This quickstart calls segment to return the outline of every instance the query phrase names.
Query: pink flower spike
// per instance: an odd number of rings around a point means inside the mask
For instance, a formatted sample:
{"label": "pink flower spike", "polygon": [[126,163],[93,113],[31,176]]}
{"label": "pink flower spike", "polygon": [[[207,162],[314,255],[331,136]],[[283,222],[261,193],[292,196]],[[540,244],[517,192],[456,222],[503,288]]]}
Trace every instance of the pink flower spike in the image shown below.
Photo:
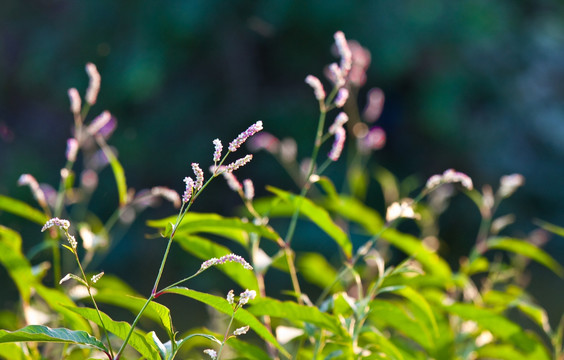
{"label": "pink flower spike", "polygon": [[224,171],[226,172],[222,172],[223,177],[224,177],[227,182],[229,188],[234,191],[237,192],[241,190],[242,186],[234,174],[230,172]]}
{"label": "pink flower spike", "polygon": [[334,63],[333,63],[329,65],[327,75],[329,79],[333,82],[335,86],[340,88],[346,84],[345,76],[342,71],[338,64]]}
{"label": "pink flower spike", "polygon": [[187,184],[186,185],[185,191],[183,195],[182,200],[184,203],[188,203],[192,197],[193,191],[195,184],[192,178],[190,177],[185,177],[183,181]]}
{"label": "pink flower spike", "polygon": [[231,152],[235,152],[249,137],[255,134],[263,129],[263,125],[262,121],[257,121],[256,123],[250,126],[247,130],[243,132],[235,139],[229,144],[229,149]]}
{"label": "pink flower spike", "polygon": [[334,35],[335,43],[337,47],[338,52],[341,57],[341,63],[340,67],[344,75],[346,76],[350,70],[352,66],[352,53],[350,49],[344,34],[342,31],[337,31]]}
{"label": "pink flower spike", "polygon": [[332,147],[328,155],[329,158],[333,161],[337,161],[339,158],[342,152],[344,145],[346,137],[346,132],[344,128],[342,127],[338,127],[335,133],[335,139]]}
{"label": "pink flower spike", "polygon": [[305,82],[313,88],[314,92],[314,94],[317,100],[322,101],[325,99],[326,95],[325,91],[321,82],[318,78],[312,75],[308,75],[305,80]]}
{"label": "pink flower spike", "polygon": [[349,119],[347,114],[343,112],[340,112],[335,119],[333,124],[329,127],[329,130],[328,130],[330,134],[335,134],[339,128],[343,128],[344,124],[349,121],[347,120]]}
{"label": "pink flower spike", "polygon": [[44,226],[42,227],[41,232],[43,232],[48,229],[54,226],[58,227],[62,230],[66,232],[69,228],[70,227],[70,223],[68,220],[56,218],[52,218],[46,222]]}
{"label": "pink flower spike", "polygon": [[78,149],[78,141],[74,138],[69,138],[67,141],[66,157],[68,161],[73,162],[75,162]]}
{"label": "pink flower spike", "polygon": [[247,155],[243,158],[241,158],[230,164],[226,166],[226,172],[232,172],[236,170],[245,165],[251,161],[253,156],[249,154],[250,155]]}
{"label": "pink flower spike", "polygon": [[339,89],[339,90],[334,101],[336,107],[338,108],[342,108],[345,104],[347,101],[349,96],[349,92],[348,89],[343,87],[344,88]]}
{"label": "pink flower spike", "polygon": [[81,108],[81,99],[78,91],[76,88],[72,88],[68,90],[68,94],[70,101],[71,105],[70,109],[73,114],[76,115],[80,114]]}
{"label": "pink flower spike", "polygon": [[200,168],[198,163],[192,163],[191,165],[194,172],[196,176],[196,180],[194,186],[196,190],[200,190],[202,188],[204,180],[204,174],[202,169]]}
{"label": "pink flower spike", "polygon": [[96,67],[93,63],[86,63],[86,71],[89,77],[90,82],[86,92],[85,101],[91,105],[94,105],[96,102],[98,94],[100,89],[101,79],[100,75]]}
{"label": "pink flower spike", "polygon": [[220,162],[222,153],[223,147],[223,146],[220,140],[218,139],[214,139],[213,142],[215,148],[213,158],[214,163]]}
{"label": "pink flower spike", "polygon": [[87,132],[91,135],[93,136],[97,134],[105,125],[109,123],[112,117],[109,111],[106,110],[96,117],[87,128]]}
{"label": "pink flower spike", "polygon": [[374,88],[368,91],[367,98],[367,104],[363,112],[363,117],[366,122],[372,123],[376,121],[380,116],[382,112],[384,104],[385,97],[384,92],[378,88]]}
{"label": "pink flower spike", "polygon": [[245,199],[250,201],[251,200],[253,199],[255,194],[254,190],[254,186],[252,180],[248,179],[243,180],[244,194]]}
{"label": "pink flower spike", "polygon": [[47,202],[46,197],[44,192],[37,181],[32,175],[28,174],[22,174],[19,178],[17,182],[19,186],[29,186],[30,190],[31,190],[32,194],[41,207],[46,208],[47,206]]}

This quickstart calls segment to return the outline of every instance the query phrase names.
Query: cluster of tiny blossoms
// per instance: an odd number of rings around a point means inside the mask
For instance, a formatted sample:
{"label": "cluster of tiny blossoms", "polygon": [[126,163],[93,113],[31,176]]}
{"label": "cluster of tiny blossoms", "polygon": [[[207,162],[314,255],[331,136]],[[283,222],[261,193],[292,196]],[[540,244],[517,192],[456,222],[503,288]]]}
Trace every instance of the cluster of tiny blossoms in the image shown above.
{"label": "cluster of tiny blossoms", "polygon": [[234,290],[230,290],[226,298],[229,304],[234,305],[238,308],[248,303],[248,301],[253,300],[256,296],[256,291],[254,290],[248,290],[249,289],[246,290],[240,294],[238,303],[236,305],[235,303],[234,294]]}
{"label": "cluster of tiny blossoms", "polygon": [[77,243],[76,238],[72,235],[70,235],[68,231],[70,226],[70,222],[68,220],[56,218],[49,219],[42,228],[41,231],[43,232],[48,229],[55,226],[58,227],[65,232],[65,236],[66,235],[70,245],[71,245],[72,249],[76,249],[77,247]]}
{"label": "cluster of tiny blossoms", "polygon": [[250,126],[247,130],[243,132],[235,139],[229,144],[229,151],[234,152],[251,136],[255,134],[263,129],[263,125],[262,121],[257,121],[256,123]]}
{"label": "cluster of tiny blossoms", "polygon": [[212,266],[224,264],[228,262],[236,262],[242,265],[245,269],[252,270],[253,268],[245,259],[240,256],[233,254],[229,254],[218,258],[214,258],[204,261],[201,265],[200,272],[205,270]]}
{"label": "cluster of tiny blossoms", "polygon": [[[340,108],[344,106],[348,99],[349,95],[349,91],[346,87],[346,80],[349,72],[352,66],[352,53],[343,32],[339,31],[334,34],[335,43],[340,59],[340,64],[333,63],[328,66],[328,76],[337,91],[337,93],[333,101],[334,106]],[[328,156],[333,161],[337,161],[341,155],[346,138],[346,132],[343,125],[348,119],[345,113],[340,113],[335,120],[335,122],[329,130],[330,134],[336,136]],[[326,93],[320,80],[316,77],[312,75],[308,75],[304,81],[313,88],[315,97],[320,102],[321,110],[326,111],[324,101],[326,97]]]}
{"label": "cluster of tiny blossoms", "polygon": [[468,190],[473,190],[473,183],[471,178],[467,175],[461,172],[458,172],[453,169],[448,169],[442,174],[437,174],[430,177],[427,181],[425,186],[426,190],[432,190],[442,184],[447,183],[459,183]]}
{"label": "cluster of tiny blossoms", "polygon": [[198,163],[192,163],[191,166],[196,178],[195,182],[191,177],[185,177],[183,181],[185,182],[186,186],[185,191],[182,197],[182,201],[185,203],[189,202],[193,194],[198,191],[203,187],[204,179],[204,174]]}

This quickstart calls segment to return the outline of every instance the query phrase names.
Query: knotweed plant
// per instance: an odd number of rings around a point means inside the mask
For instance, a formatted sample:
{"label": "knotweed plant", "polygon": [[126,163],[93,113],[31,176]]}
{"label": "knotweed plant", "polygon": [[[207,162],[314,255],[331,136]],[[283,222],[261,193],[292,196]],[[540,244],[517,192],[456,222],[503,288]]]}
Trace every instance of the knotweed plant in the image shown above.
{"label": "knotweed plant", "polygon": [[[264,132],[262,120],[254,123],[225,146],[220,139],[210,140],[210,164],[189,163],[181,194],[159,185],[136,193],[126,185],[124,170],[108,141],[117,121],[107,110],[87,122],[89,109],[96,104],[102,78],[93,64],[85,66],[90,82],[83,99],[75,88],[68,91],[74,123],[58,190],[38,182],[31,173],[20,176],[19,184],[30,188],[38,208],[2,195],[0,207],[44,227],[45,241],[26,258],[19,233],[0,225],[0,261],[12,278],[20,294],[19,318],[0,319],[7,329],[0,329],[0,359],[135,359],[168,360],[176,357],[268,359],[563,359],[564,317],[554,329],[545,312],[526,291],[529,261],[537,262],[562,277],[564,269],[541,248],[549,232],[564,235],[563,228],[539,221],[539,228],[524,239],[509,236],[514,218],[509,214],[499,215],[500,204],[526,183],[520,174],[503,175],[496,190],[487,184],[478,189],[469,175],[451,168],[409,187],[375,162],[372,155],[386,144],[386,131],[374,124],[382,114],[385,97],[381,88],[368,89],[365,107],[360,110],[357,102],[372,58],[368,50],[339,31],[334,34],[333,50],[338,59],[325,68],[326,82],[311,74],[304,78],[319,111],[310,157],[298,160],[296,141]],[[148,226],[166,240],[150,294],[143,296],[98,266],[141,210],[156,203],[160,197],[169,201],[179,210],[176,215],[148,222]],[[471,252],[452,267],[442,256],[446,239],[440,230],[439,219],[459,192],[471,198],[482,218]],[[256,181],[237,178],[237,170],[252,161],[253,154],[239,155],[245,147],[253,151],[264,150],[275,157],[300,189],[295,193],[268,185],[269,197],[256,197]],[[160,303],[161,297],[177,295],[201,302],[219,314],[218,333],[201,325],[182,333],[172,325],[173,311]],[[192,211],[193,204],[217,176],[241,199],[240,217]],[[104,223],[88,210],[102,167],[111,166],[118,190],[118,210]],[[178,274],[176,282],[161,284],[173,243],[202,263],[190,276]],[[191,279],[215,267],[242,290],[230,290],[225,297],[211,294],[225,289],[211,288],[207,293],[185,287]],[[306,238],[331,250],[321,253],[296,252],[295,243]],[[345,181],[337,186],[326,174],[336,162],[344,163]],[[382,191],[383,205],[375,206],[366,202],[368,188],[377,184]],[[131,318],[118,321],[105,312],[108,304],[133,312]],[[271,271],[288,277],[289,290],[268,281]],[[33,254],[50,250],[50,261],[38,264]],[[313,224],[319,232],[301,232],[304,224]],[[515,321],[515,314],[528,319],[526,328]],[[404,222],[412,224],[410,234],[400,230]],[[74,266],[62,260],[70,254]],[[276,217],[287,218],[287,222],[270,221]]]}

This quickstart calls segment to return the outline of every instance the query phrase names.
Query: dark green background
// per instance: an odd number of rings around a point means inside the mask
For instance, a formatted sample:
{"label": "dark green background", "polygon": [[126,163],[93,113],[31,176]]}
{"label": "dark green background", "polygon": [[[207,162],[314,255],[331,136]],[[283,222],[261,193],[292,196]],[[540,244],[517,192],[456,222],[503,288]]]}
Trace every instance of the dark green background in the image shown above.
{"label": "dark green background", "polygon": [[[357,40],[372,52],[372,62],[360,103],[369,87],[380,86],[387,95],[384,112],[379,124],[387,131],[388,143],[373,159],[403,178],[414,173],[422,179],[451,167],[470,174],[478,188],[487,183],[497,186],[500,176],[517,172],[526,176],[527,183],[501,210],[517,213],[517,224],[510,229],[510,235],[524,235],[534,229],[533,217],[564,225],[564,166],[564,4],[557,0],[533,1],[452,1],[448,0],[376,1],[220,1],[216,0],[178,1],[7,1],[0,1],[0,193],[33,202],[28,190],[15,185],[20,173],[31,173],[41,182],[57,184],[72,123],[66,90],[75,86],[83,93],[88,83],[83,64],[94,61],[102,76],[102,90],[91,116],[108,108],[117,118],[119,126],[110,143],[115,146],[126,171],[128,185],[138,190],[162,184],[182,191],[182,178],[191,174],[190,162],[198,162],[205,168],[211,161],[213,139],[219,137],[226,143],[256,120],[263,120],[265,129],[281,138],[291,136],[298,140],[300,158],[309,155],[318,113],[311,89],[302,81],[310,73],[321,77],[323,66],[335,60],[329,51],[335,30],[343,30],[348,38]],[[116,252],[103,263],[104,270],[126,276],[142,294],[149,291],[163,244],[143,239],[143,219],[173,214],[173,208],[165,206],[142,217]],[[479,214],[467,199],[458,198],[452,213],[444,219],[442,236],[453,263],[469,249],[478,229]],[[553,325],[563,312],[563,282],[547,270],[533,264],[534,278],[529,287],[542,305],[549,307]],[[241,170],[240,177],[252,177],[260,195],[267,183],[295,190],[291,182],[267,154],[259,152],[251,165]],[[217,211],[228,216],[239,202],[219,181],[198,200],[195,211]],[[96,193],[96,212],[104,219],[117,204],[111,173],[105,169],[101,190]],[[23,232],[26,249],[41,240],[38,228],[0,213],[0,222]],[[168,267],[170,279],[193,270],[193,261],[179,251]],[[564,264],[562,238],[554,238],[546,249]],[[322,246],[303,239],[296,244],[307,250],[317,250]],[[8,295],[15,290],[1,269],[2,283]],[[339,164],[330,172],[340,182],[343,168]]]}

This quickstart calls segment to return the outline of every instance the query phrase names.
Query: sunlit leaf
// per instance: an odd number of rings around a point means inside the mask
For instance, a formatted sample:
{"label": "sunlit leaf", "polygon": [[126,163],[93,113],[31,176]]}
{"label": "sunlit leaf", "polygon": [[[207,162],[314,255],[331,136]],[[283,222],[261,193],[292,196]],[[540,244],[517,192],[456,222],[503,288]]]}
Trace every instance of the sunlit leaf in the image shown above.
{"label": "sunlit leaf", "polygon": [[24,202],[6,196],[0,195],[0,210],[2,210],[32,221],[38,224],[43,225],[47,222],[48,218],[43,212],[31,206]]}
{"label": "sunlit leaf", "polygon": [[273,317],[297,321],[301,321],[313,324],[331,331],[342,336],[347,336],[346,332],[340,325],[337,319],[329,314],[321,312],[317,307],[302,305],[288,301],[283,302],[270,298],[261,298],[253,301],[248,311],[256,316],[261,316],[268,315]]}
{"label": "sunlit leaf", "polygon": [[273,193],[283,200],[293,205],[296,210],[299,206],[299,212],[313,222],[319,227],[337,243],[347,258],[350,258],[352,254],[352,244],[350,240],[340,227],[335,224],[325,209],[315,204],[310,200],[274,187],[270,186],[266,189]]}
{"label": "sunlit leaf", "polygon": [[449,266],[444,259],[424,246],[422,242],[412,235],[404,234],[394,229],[388,229],[382,233],[381,238],[390,243],[403,252],[412,257],[421,263],[426,271],[431,274],[441,278],[445,281],[450,281],[451,275],[452,274]]}
{"label": "sunlit leaf", "polygon": [[66,323],[64,324],[76,330],[91,331],[91,328],[87,321],[80,316],[69,310],[64,306],[75,306],[75,304],[66,294],[59,290],[50,288],[38,283],[33,286],[38,295],[55,311],[64,317]]}
{"label": "sunlit leaf", "polygon": [[335,291],[340,291],[343,289],[339,281],[335,282],[338,274],[337,272],[321,254],[317,253],[301,253],[297,260],[297,265],[300,275],[304,277],[309,283],[316,285],[323,289],[332,285]]}
{"label": "sunlit leaf", "polygon": [[525,256],[545,266],[562,278],[564,275],[564,268],[546,252],[540,248],[524,240],[504,237],[489,238],[487,242],[488,249],[494,249],[503,250]]}
{"label": "sunlit leaf", "polygon": [[[180,287],[176,287],[167,290],[167,293],[174,293],[194,299],[206,304],[223,313],[231,316],[233,312],[232,306],[227,302],[225,298],[212,295]],[[281,346],[267,328],[253,315],[244,308],[240,308],[235,314],[234,318],[244,324],[249,325],[252,330],[262,338],[275,346],[283,354],[287,357],[290,357],[289,353]],[[251,303],[255,301],[254,299]]]}
{"label": "sunlit leaf", "polygon": [[[244,221],[238,218],[231,218],[223,217],[217,214],[209,213],[200,213],[188,212],[177,229],[176,234],[192,235],[202,233],[218,235],[235,241],[246,246],[248,242],[248,233],[256,233],[265,238],[276,241],[281,237],[270,228],[263,226],[258,226],[252,223]],[[148,226],[155,228],[165,229],[168,223],[173,223],[177,220],[175,216],[157,220],[150,220],[147,222]]]}
{"label": "sunlit leaf", "polygon": [[104,352],[108,352],[108,351],[103,343],[94,337],[83,331],[75,331],[64,328],[51,328],[40,325],[30,325],[15,331],[10,331],[0,330],[0,343],[15,342],[26,342],[30,341],[37,342],[45,342],[68,343],[83,345],[95,348]]}
{"label": "sunlit leaf", "polygon": [[36,282],[32,272],[31,265],[21,252],[21,246],[22,240],[20,235],[16,232],[6,227],[0,225],[0,262],[6,269],[8,273],[15,283],[22,298],[26,302],[28,302],[31,294],[31,286]]}
{"label": "sunlit leaf", "polygon": [[119,200],[119,205],[123,206],[127,204],[127,188],[125,174],[122,166],[117,158],[114,154],[110,147],[104,142],[99,142],[100,146],[109,162],[113,172],[117,187]]}
{"label": "sunlit leaf", "polygon": [[[152,360],[161,360],[158,349],[156,347],[152,342],[147,341],[143,332],[135,328],[130,338],[128,344],[146,358]],[[110,332],[122,339],[125,339],[131,327],[128,323],[120,321],[114,321],[109,316],[102,312],[101,315],[103,322],[103,326]],[[95,309],[83,307],[66,306],[66,308],[76,313],[102,327],[102,324]]]}
{"label": "sunlit leaf", "polygon": [[410,301],[422,311],[431,325],[435,335],[435,337],[439,337],[437,323],[432,309],[426,299],[419,293],[410,287],[404,287],[394,292],[404,297]]}
{"label": "sunlit leaf", "polygon": [[[225,255],[232,253],[230,249],[204,238],[197,236],[191,236],[180,233],[175,236],[174,240],[179,243],[184,250],[204,261],[213,258],[219,258]],[[258,283],[254,272],[244,268],[239,263],[228,263],[214,267],[229,277],[243,288],[252,289],[258,289]]]}
{"label": "sunlit leaf", "polygon": [[544,229],[559,236],[564,237],[564,227],[559,226],[540,220],[535,220],[534,223]]}
{"label": "sunlit leaf", "polygon": [[511,344],[520,350],[520,352],[531,357],[528,358],[541,360],[550,358],[546,349],[538,339],[527,333],[519,326],[502,315],[490,310],[481,308],[471,304],[456,303],[456,304],[448,305],[443,308],[450,313],[456,315],[465,320],[473,320],[482,328],[489,331],[495,336]]}
{"label": "sunlit leaf", "polygon": [[12,360],[30,360],[32,359],[30,355],[25,353],[29,350],[24,351],[21,343],[0,343],[0,358]]}

